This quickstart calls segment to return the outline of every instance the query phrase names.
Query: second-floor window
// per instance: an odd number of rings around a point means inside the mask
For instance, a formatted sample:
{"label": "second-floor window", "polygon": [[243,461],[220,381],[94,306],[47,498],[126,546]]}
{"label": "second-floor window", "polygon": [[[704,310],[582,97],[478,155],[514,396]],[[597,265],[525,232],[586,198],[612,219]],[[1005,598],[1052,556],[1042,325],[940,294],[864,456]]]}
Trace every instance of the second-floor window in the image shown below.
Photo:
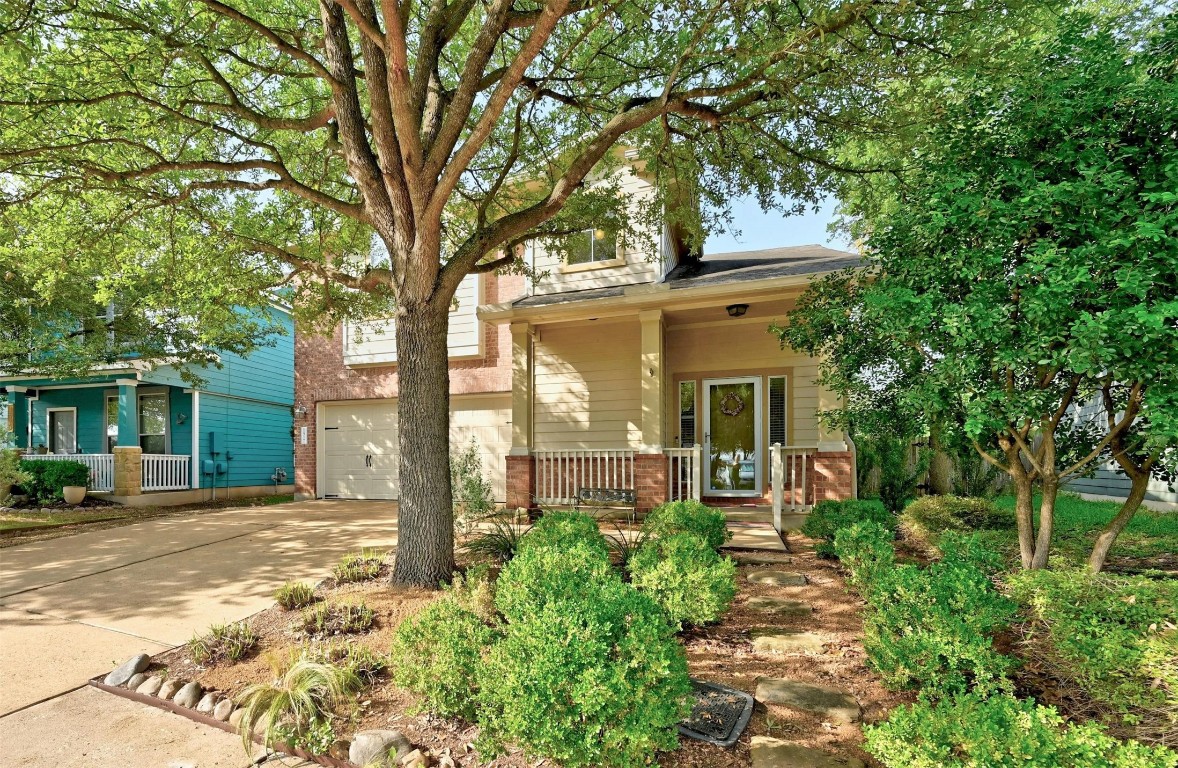
{"label": "second-floor window", "polygon": [[616,231],[605,229],[588,229],[569,236],[567,244],[568,264],[581,264],[613,260],[618,258],[618,244]]}

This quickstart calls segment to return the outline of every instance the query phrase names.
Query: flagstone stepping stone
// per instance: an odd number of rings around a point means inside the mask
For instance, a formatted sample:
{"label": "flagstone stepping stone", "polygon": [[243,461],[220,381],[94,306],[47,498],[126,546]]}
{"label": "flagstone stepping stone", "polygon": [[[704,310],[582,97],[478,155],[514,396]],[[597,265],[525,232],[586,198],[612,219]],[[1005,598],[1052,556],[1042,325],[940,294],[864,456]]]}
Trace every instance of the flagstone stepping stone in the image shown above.
{"label": "flagstone stepping stone", "polygon": [[733,552],[729,554],[741,565],[759,565],[768,566],[789,564],[793,562],[793,558],[787,555],[783,555],[774,553],[750,552]]}
{"label": "flagstone stepping stone", "polygon": [[750,629],[752,639],[753,651],[760,653],[823,653],[825,644],[830,641],[822,636],[811,632],[797,631],[772,627]]}
{"label": "flagstone stepping stone", "polygon": [[746,578],[749,582],[774,586],[804,586],[807,582],[806,576],[798,573],[778,570],[757,570],[748,572]]}
{"label": "flagstone stepping stone", "polygon": [[762,613],[780,615],[807,615],[813,612],[813,607],[807,603],[797,600],[760,596],[749,598],[747,605],[751,609]]}
{"label": "flagstone stepping stone", "polygon": [[164,682],[163,678],[156,676],[150,677],[135,689],[137,693],[149,695],[154,695],[158,694]]}
{"label": "flagstone stepping stone", "polygon": [[754,736],[751,743],[752,768],[864,768],[864,763],[858,759],[842,757],[770,737]]}
{"label": "flagstone stepping stone", "polygon": [[806,711],[820,716],[832,722],[852,723],[859,719],[861,710],[857,700],[845,690],[779,678],[760,678],[757,682],[755,698],[763,703],[782,705]]}
{"label": "flagstone stepping stone", "polygon": [[136,674],[144,671],[148,666],[150,662],[150,657],[144,652],[133,657],[107,675],[103,681],[105,685],[112,686],[120,686],[124,685]]}

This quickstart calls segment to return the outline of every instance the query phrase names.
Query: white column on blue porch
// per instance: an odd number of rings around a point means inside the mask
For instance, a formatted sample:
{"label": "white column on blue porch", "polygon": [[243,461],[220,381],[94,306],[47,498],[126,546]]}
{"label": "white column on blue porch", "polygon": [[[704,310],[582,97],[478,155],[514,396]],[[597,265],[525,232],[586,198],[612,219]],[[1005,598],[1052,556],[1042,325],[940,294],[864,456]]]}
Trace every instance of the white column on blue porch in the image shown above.
{"label": "white column on blue porch", "polygon": [[137,393],[138,379],[117,379],[115,383],[118,387],[118,445],[123,447],[138,446],[139,440],[138,408]]}

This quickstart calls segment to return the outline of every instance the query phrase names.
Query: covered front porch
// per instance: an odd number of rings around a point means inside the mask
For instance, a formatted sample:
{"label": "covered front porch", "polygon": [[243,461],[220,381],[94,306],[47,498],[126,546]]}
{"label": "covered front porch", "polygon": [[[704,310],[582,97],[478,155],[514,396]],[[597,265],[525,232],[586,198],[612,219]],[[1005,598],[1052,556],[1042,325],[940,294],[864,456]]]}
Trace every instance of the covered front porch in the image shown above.
{"label": "covered front porch", "polygon": [[854,448],[841,431],[826,429],[817,416],[838,401],[818,384],[818,361],[781,346],[769,324],[785,322],[803,285],[790,288],[773,284],[753,288],[747,285],[674,290],[659,286],[631,287],[612,295],[528,306],[527,300],[485,312],[485,319],[511,323],[513,357],[512,451],[508,458],[508,506],[563,505],[575,503],[589,489],[629,491],[638,510],[649,509],[667,500],[694,498],[719,507],[763,509],[779,531],[788,526],[788,515],[805,513],[817,501],[854,495]]}
{"label": "covered front porch", "polygon": [[193,393],[181,387],[119,373],[73,380],[26,379],[1,382],[11,406],[11,425],[17,447],[28,461],[80,461],[90,469],[89,491],[123,497],[149,493],[181,491],[196,487],[198,467],[194,466]]}

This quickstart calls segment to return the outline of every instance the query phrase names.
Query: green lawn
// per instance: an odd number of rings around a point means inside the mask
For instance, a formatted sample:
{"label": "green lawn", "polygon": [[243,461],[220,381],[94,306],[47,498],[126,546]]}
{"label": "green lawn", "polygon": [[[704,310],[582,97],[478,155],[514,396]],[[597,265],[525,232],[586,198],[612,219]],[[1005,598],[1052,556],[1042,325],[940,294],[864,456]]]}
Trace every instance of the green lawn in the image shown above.
{"label": "green lawn", "polygon": [[[1087,501],[1073,495],[1061,493],[1056,501],[1052,557],[1078,565],[1086,562],[1096,535],[1116,513],[1120,506],[1117,502]],[[1141,508],[1114,544],[1110,554],[1111,558],[1149,559],[1178,552],[1178,513],[1157,512]],[[986,531],[985,536],[1008,555],[1015,556],[1018,550],[1016,530]],[[1014,510],[1013,496],[1003,496],[994,500],[996,505],[1003,509]],[[1036,495],[1035,504],[1037,525],[1039,499]]]}
{"label": "green lawn", "polygon": [[104,508],[101,507],[82,512],[67,510],[46,514],[39,511],[17,511],[0,514],[0,533],[5,533],[40,528],[86,523],[100,522],[121,519],[132,515],[136,510],[116,507]]}

